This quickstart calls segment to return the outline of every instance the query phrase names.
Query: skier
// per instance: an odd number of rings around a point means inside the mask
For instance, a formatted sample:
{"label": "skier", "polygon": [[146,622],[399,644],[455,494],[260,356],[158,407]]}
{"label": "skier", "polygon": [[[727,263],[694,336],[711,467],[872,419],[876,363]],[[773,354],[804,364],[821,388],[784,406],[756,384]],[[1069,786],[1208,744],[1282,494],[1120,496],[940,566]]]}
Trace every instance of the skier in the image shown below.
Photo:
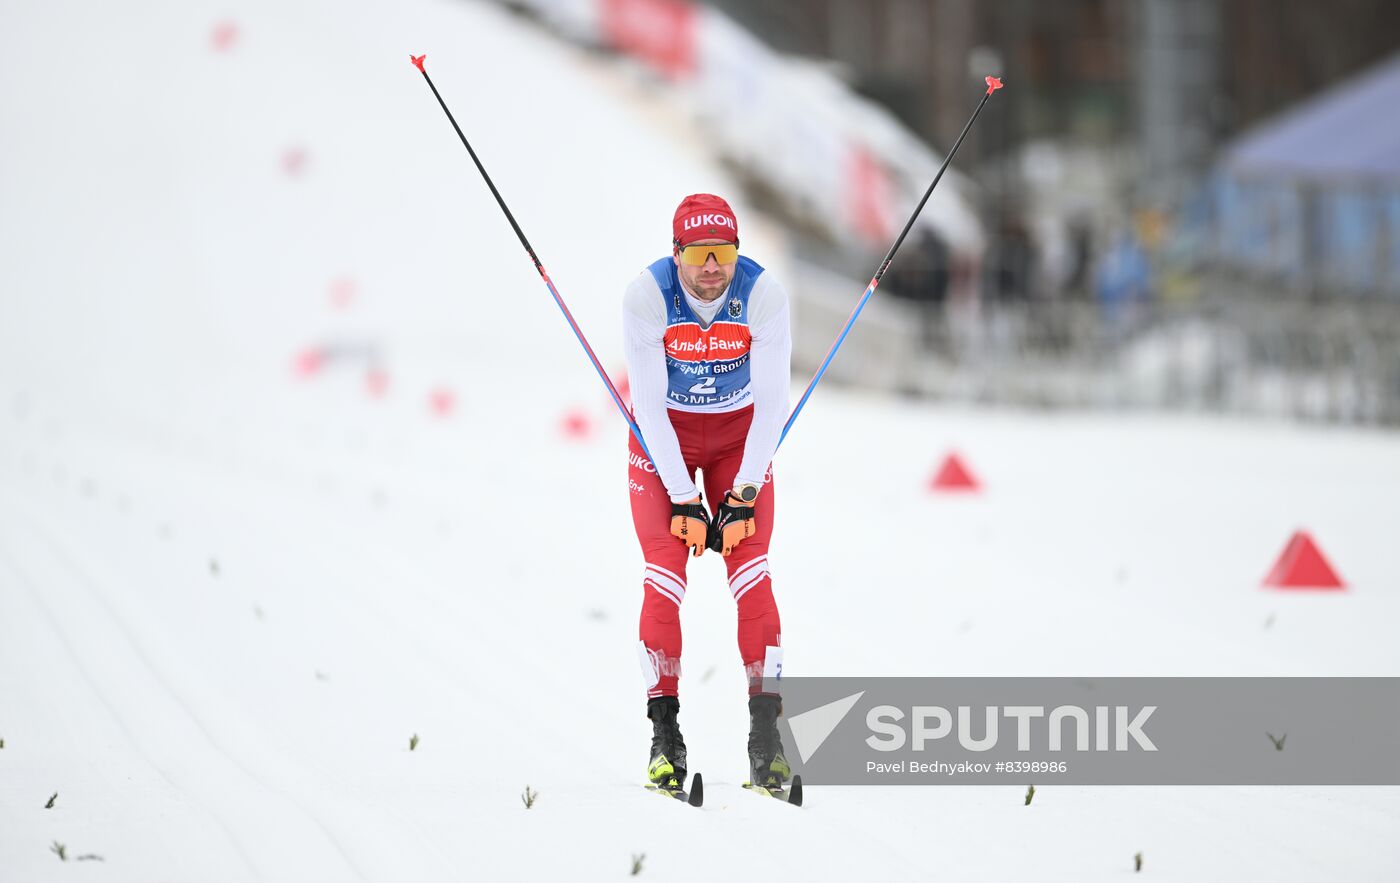
{"label": "skier", "polygon": [[[653,262],[629,285],[624,298],[624,339],[635,418],[654,463],[630,435],[629,482],[633,523],[645,560],[638,648],[647,689],[647,715],[654,729],[647,777],[659,788],[680,792],[686,779],[686,748],[677,720],[682,638],[679,611],[686,589],[686,559],[711,549],[722,554],[737,607],[739,650],[747,676],[751,722],[748,747],[752,784],[779,789],[790,774],[775,720],[781,712],[781,696],[763,690],[765,676],[776,679],[781,671],[780,619],[772,589],[767,552],[772,529],[775,497],[771,465],[789,404],[791,338],[788,301],[784,288],[756,262],[740,254],[736,216],[726,201],[709,193],[686,196],[673,215],[672,254]],[[715,509],[707,509],[694,479],[699,469],[705,492]]]}

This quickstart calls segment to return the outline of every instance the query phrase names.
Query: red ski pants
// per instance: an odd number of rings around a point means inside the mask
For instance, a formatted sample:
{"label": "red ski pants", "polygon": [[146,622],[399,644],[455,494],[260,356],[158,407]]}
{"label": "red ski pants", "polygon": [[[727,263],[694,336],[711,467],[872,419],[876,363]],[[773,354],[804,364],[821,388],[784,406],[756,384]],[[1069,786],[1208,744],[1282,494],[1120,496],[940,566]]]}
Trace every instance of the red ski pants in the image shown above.
{"label": "red ski pants", "polygon": [[[671,502],[666,489],[634,437],[629,435],[629,484],[633,523],[646,562],[639,632],[648,697],[677,695],[682,642],[679,612],[686,590],[686,569],[689,553],[684,543],[670,533]],[[760,692],[766,659],[772,676],[774,663],[780,664],[780,618],[772,590],[768,562],[768,548],[773,526],[774,487],[771,465],[755,507],[756,534],[740,542],[725,560],[730,592],[737,602],[738,644],[751,695]],[[668,410],[689,473],[694,480],[697,469],[702,473],[704,496],[712,514],[732,486],[743,456],[745,440],[752,417],[752,407],[729,413],[705,414]],[[718,554],[707,550],[705,557]]]}

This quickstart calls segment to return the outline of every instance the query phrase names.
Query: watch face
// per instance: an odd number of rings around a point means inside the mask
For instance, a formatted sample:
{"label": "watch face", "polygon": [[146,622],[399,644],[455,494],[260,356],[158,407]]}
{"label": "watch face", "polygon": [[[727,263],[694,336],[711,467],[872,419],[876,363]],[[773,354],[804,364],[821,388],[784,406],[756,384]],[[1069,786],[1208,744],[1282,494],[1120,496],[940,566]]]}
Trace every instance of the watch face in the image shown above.
{"label": "watch face", "polygon": [[757,486],[752,485],[745,485],[740,490],[739,497],[745,502],[751,503],[756,499],[758,492]]}

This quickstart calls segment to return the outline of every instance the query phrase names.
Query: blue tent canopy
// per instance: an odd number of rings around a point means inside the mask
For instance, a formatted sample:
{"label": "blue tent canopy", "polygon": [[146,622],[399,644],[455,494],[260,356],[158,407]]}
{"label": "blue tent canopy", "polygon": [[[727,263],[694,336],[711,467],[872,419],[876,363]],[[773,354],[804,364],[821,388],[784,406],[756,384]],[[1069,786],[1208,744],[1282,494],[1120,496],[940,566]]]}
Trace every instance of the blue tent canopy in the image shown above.
{"label": "blue tent canopy", "polygon": [[1382,63],[1242,135],[1225,150],[1224,165],[1227,172],[1244,175],[1263,174],[1315,178],[1381,177],[1400,180],[1400,53]]}
{"label": "blue tent canopy", "polygon": [[1255,128],[1226,146],[1212,184],[1214,209],[1214,249],[1227,264],[1263,273],[1291,287],[1315,291],[1400,293],[1400,56],[1396,56]]}

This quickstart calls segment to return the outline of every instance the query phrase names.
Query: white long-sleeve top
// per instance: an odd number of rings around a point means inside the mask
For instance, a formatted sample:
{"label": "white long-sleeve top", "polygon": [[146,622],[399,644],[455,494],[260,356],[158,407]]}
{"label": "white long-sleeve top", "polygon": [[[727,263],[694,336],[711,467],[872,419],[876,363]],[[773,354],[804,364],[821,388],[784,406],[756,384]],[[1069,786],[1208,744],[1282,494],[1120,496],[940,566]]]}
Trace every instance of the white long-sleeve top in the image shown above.
{"label": "white long-sleeve top", "polygon": [[[695,498],[699,492],[687,471],[674,428],[666,409],[714,412],[714,408],[688,408],[667,400],[668,376],[664,340],[667,323],[666,306],[654,276],[645,269],[628,287],[624,296],[624,345],[635,418],[658,473],[673,503]],[[777,445],[789,404],[791,341],[789,304],[786,290],[765,270],[756,280],[748,298],[750,342],[750,396],[740,396],[724,410],[737,410],[752,404],[754,410],[735,484],[762,484]],[[682,288],[688,304],[703,322],[710,323],[728,299],[723,295],[706,304]]]}

